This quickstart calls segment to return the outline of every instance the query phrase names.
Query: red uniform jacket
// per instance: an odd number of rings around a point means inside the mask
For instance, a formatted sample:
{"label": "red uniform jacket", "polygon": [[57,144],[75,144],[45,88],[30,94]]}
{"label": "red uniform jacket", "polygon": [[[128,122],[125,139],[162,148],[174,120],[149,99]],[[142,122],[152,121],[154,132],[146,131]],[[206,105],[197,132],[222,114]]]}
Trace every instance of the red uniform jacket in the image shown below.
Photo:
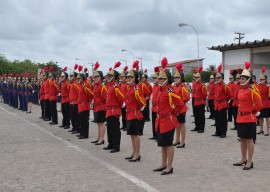
{"label": "red uniform jacket", "polygon": [[61,84],[61,97],[62,97],[61,101],[62,105],[63,103],[67,103],[71,101],[69,101],[69,95],[70,85],[65,79]]}
{"label": "red uniform jacket", "polygon": [[238,93],[238,106],[237,123],[244,123],[257,122],[256,113],[261,110],[262,106],[262,103],[261,98],[257,91],[256,91],[251,87],[247,87],[245,88],[241,88]]}
{"label": "red uniform jacket", "polygon": [[158,85],[154,85],[152,89],[152,110],[153,112],[157,112],[158,97],[158,92],[160,88]]}
{"label": "red uniform jacket", "polygon": [[197,82],[199,83],[196,82],[193,88],[193,89],[195,88],[194,92],[195,94],[194,106],[198,106],[204,104],[202,105],[206,105],[207,89],[205,85],[206,84],[201,83],[203,82]]}
{"label": "red uniform jacket", "polygon": [[79,88],[78,101],[78,111],[79,113],[85,111],[89,111],[90,109],[90,103],[92,100],[94,96],[94,94],[89,83],[85,81],[81,83],[79,83],[77,84]]}
{"label": "red uniform jacket", "polygon": [[150,91],[145,83],[142,82],[136,85],[141,89],[144,96],[146,100],[150,100],[149,99],[151,95],[151,92]]}
{"label": "red uniform jacket", "polygon": [[261,100],[262,98],[263,109],[266,108],[270,108],[270,86],[265,83],[261,84],[260,83],[260,87],[259,85]]}
{"label": "red uniform jacket", "polygon": [[140,88],[136,85],[134,87],[134,85],[132,86],[128,86],[128,88],[125,100],[126,106],[126,116],[127,120],[139,119],[140,121],[143,117],[143,116],[140,110],[143,106],[146,106],[146,101],[144,97]]}
{"label": "red uniform jacket", "polygon": [[69,99],[70,103],[71,104],[73,105],[78,104],[78,99],[79,87],[77,81],[76,83],[74,78],[70,83]]}
{"label": "red uniform jacket", "polygon": [[108,92],[106,100],[106,118],[110,116],[114,116],[119,117],[121,114],[121,110],[124,100],[124,96],[121,91],[120,89],[121,89],[119,85],[114,81],[108,83]]}
{"label": "red uniform jacket", "polygon": [[43,82],[40,89],[40,101],[45,100],[45,82]]}
{"label": "red uniform jacket", "polygon": [[94,84],[94,112],[102,111],[106,110],[106,102],[107,94],[107,90],[106,86],[101,83],[103,82],[99,82]]}
{"label": "red uniform jacket", "polygon": [[59,94],[60,92],[60,88],[57,81],[56,80],[52,81],[50,79],[49,83],[50,87],[49,95],[50,93],[50,101],[57,101],[58,92]]}
{"label": "red uniform jacket", "polygon": [[240,82],[239,82],[234,85],[234,89],[232,94],[233,100],[232,106],[234,107],[238,107],[238,92],[241,88]]}
{"label": "red uniform jacket", "polygon": [[127,91],[128,87],[127,89],[128,86],[126,82],[122,82],[120,85],[121,89],[121,93],[122,92],[125,97],[127,93]]}
{"label": "red uniform jacket", "polygon": [[230,88],[223,82],[221,82],[215,85],[214,104],[214,108],[219,111],[225,108],[228,108],[229,106],[228,102],[231,98],[231,93]]}
{"label": "red uniform jacket", "polygon": [[169,85],[168,85],[164,87],[160,87],[160,89],[158,92],[158,105],[157,116],[155,124],[155,128],[157,132],[159,126],[160,133],[164,133],[169,131],[179,126],[179,125],[178,121],[176,117],[184,106],[185,105],[179,96],[175,94],[173,86]]}
{"label": "red uniform jacket", "polygon": [[208,100],[213,100],[214,99],[215,87],[215,83],[214,82],[210,82],[209,85],[208,90],[209,88]]}
{"label": "red uniform jacket", "polygon": [[45,96],[45,100],[49,100],[50,98],[50,88],[49,81],[51,80],[47,79],[45,81],[44,90]]}
{"label": "red uniform jacket", "polygon": [[194,79],[192,82],[192,98],[195,98],[195,91],[196,83]]}
{"label": "red uniform jacket", "polygon": [[[174,87],[174,91],[179,97],[180,95],[180,97],[184,103],[186,103],[190,100],[190,96],[188,90],[182,85],[184,84],[179,84],[181,85],[177,85]],[[188,109],[186,105],[184,105],[184,106],[180,111],[181,114],[186,113]]]}
{"label": "red uniform jacket", "polygon": [[234,82],[230,82],[226,85],[230,88],[231,94],[231,100],[235,99],[233,97],[233,96],[235,84]]}
{"label": "red uniform jacket", "polygon": [[150,98],[151,93],[152,95],[152,89],[153,89],[151,84],[150,83],[146,81],[147,82],[144,82],[150,92],[150,94],[148,98],[146,99],[149,100]]}

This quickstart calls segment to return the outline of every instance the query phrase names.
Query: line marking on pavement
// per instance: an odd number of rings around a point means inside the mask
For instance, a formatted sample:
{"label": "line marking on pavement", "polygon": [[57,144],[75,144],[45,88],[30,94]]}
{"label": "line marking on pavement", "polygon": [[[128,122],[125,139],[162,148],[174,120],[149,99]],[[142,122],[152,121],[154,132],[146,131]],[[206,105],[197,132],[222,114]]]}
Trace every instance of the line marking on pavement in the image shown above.
{"label": "line marking on pavement", "polygon": [[149,192],[160,192],[145,182],[130,174],[122,170],[117,167],[110,164],[106,162],[92,154],[88,151],[70,142],[63,139],[44,129],[40,126],[25,119],[14,113],[9,111],[6,109],[2,107],[0,107],[0,109],[12,115],[29,124],[33,126],[38,128],[41,131],[61,142],[67,146],[68,147],[72,148],[82,154],[86,156],[90,159],[94,161],[104,167],[105,167],[111,171],[116,173],[121,176],[127,179],[139,187]]}

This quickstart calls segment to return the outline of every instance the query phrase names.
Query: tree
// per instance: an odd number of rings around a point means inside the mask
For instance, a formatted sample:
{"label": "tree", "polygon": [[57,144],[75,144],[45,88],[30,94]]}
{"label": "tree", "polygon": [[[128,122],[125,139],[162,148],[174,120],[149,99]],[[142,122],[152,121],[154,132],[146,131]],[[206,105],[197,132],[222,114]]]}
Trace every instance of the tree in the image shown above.
{"label": "tree", "polygon": [[209,67],[205,69],[207,70],[205,71],[211,71],[209,72],[216,71],[216,66],[214,65],[209,65]]}

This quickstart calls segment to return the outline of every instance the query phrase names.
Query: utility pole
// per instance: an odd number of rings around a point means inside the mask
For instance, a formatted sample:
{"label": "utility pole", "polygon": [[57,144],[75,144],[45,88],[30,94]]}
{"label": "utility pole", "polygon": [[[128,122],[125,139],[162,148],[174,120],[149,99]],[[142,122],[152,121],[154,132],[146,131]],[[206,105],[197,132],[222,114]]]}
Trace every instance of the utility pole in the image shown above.
{"label": "utility pole", "polygon": [[238,40],[238,44],[240,44],[241,39],[244,39],[245,35],[244,37],[245,33],[235,32],[236,35],[238,35],[238,37],[235,37],[234,40]]}

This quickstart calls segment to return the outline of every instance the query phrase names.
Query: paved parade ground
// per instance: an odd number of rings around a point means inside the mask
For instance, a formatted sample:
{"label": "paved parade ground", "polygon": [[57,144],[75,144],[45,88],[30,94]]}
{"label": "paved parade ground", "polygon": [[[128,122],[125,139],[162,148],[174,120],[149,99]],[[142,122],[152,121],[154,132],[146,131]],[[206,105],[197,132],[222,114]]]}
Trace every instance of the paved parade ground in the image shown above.
{"label": "paved parade ground", "polygon": [[[26,191],[62,191],[66,192],[81,191],[113,191],[117,192],[144,191],[168,191],[182,192],[202,191],[206,192],[241,191],[251,192],[256,191],[270,191],[270,154],[269,150],[270,142],[270,137],[259,135],[255,146],[254,163],[254,169],[244,172],[241,167],[235,167],[231,165],[240,160],[240,149],[235,130],[228,130],[227,138],[223,139],[210,136],[215,133],[215,128],[209,125],[214,124],[214,120],[206,120],[205,133],[201,134],[189,131],[194,128],[190,109],[187,115],[187,130],[186,147],[182,149],[175,148],[175,156],[173,166],[175,172],[171,175],[163,176],[151,170],[160,166],[161,158],[161,153],[154,140],[147,139],[151,136],[151,122],[146,122],[144,134],[141,138],[141,152],[142,158],[140,162],[132,163],[123,159],[131,154],[131,139],[122,130],[121,148],[119,153],[112,154],[102,149],[105,145],[97,146],[90,143],[97,136],[97,127],[94,123],[90,123],[89,139],[80,140],[73,134],[55,125],[51,126],[48,122],[39,119],[40,113],[39,106],[34,105],[31,114],[16,110],[0,102],[0,188],[0,192]],[[59,122],[61,122],[62,114],[58,113]],[[229,123],[228,129],[232,128],[233,124]],[[210,114],[206,112],[206,118]],[[90,119],[94,119],[92,113]]]}

